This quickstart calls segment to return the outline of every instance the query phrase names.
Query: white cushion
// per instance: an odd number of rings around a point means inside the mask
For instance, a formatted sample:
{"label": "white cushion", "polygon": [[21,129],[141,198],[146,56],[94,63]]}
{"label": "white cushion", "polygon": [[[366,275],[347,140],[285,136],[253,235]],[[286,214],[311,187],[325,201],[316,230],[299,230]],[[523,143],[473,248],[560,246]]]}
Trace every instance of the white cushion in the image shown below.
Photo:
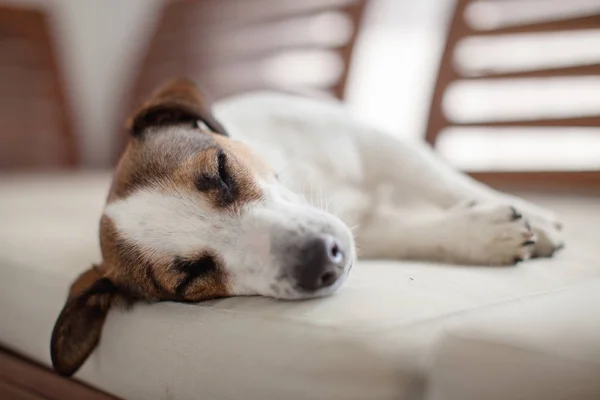
{"label": "white cushion", "polygon": [[479,399],[498,400],[541,399],[547,400],[600,399],[600,278],[557,292],[515,301],[472,314],[446,329],[446,334],[437,346],[431,374],[429,400],[475,400]]}
{"label": "white cushion", "polygon": [[[355,266],[349,279],[337,294],[329,298],[299,302],[285,302],[262,298],[233,298],[194,304],[163,303],[137,306],[130,312],[113,311],[109,314],[100,345],[76,376],[92,385],[127,399],[269,399],[397,399],[419,394],[427,374],[433,344],[445,325],[473,310],[567,286],[600,275],[600,265],[591,257],[597,250],[587,236],[588,226],[600,225],[600,213],[592,214],[585,216],[575,213],[567,219],[582,227],[574,230],[566,251],[553,260],[538,260],[507,268],[483,268],[411,262],[362,262]],[[97,241],[98,221],[109,184],[109,174],[73,174],[56,176],[17,176],[0,178],[0,344],[48,365],[50,333],[73,278],[100,257]]]}

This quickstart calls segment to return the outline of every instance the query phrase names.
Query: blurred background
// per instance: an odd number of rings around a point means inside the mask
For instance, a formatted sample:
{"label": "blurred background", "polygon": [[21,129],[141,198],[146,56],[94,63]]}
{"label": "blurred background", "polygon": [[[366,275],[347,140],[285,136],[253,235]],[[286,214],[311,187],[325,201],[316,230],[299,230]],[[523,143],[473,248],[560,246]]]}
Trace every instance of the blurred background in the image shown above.
{"label": "blurred background", "polygon": [[408,140],[427,140],[451,164],[494,186],[562,189],[579,191],[600,190],[600,0],[125,0],[0,0],[0,171],[29,169],[106,168],[113,166],[126,139],[122,123],[132,108],[163,79],[184,74],[197,80],[213,99],[255,89],[288,90],[340,98],[360,118]]}

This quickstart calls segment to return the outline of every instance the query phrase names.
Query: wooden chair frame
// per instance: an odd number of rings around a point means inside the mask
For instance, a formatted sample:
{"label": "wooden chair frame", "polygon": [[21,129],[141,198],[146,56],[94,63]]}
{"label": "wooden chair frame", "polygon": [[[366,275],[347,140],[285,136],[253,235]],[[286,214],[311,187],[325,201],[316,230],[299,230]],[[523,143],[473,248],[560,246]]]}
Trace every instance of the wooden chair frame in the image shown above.
{"label": "wooden chair frame", "polygon": [[[445,92],[451,84],[459,81],[496,80],[507,78],[530,78],[565,77],[591,75],[600,75],[600,63],[559,68],[550,67],[543,69],[505,73],[484,73],[478,76],[464,76],[455,68],[453,60],[455,51],[460,41],[470,36],[485,37],[494,37],[508,34],[568,31],[593,28],[600,28],[600,15],[589,15],[573,18],[508,26],[482,31],[470,26],[466,21],[465,12],[471,4],[486,0],[457,0],[447,37],[431,102],[429,118],[426,133],[426,141],[434,147],[443,129],[453,126],[458,127],[590,127],[600,127],[600,113],[596,116],[534,120],[492,121],[480,123],[453,123],[444,113],[442,105]],[[493,186],[504,188],[556,189],[585,191],[590,190],[600,190],[600,171],[557,171],[507,172],[492,171],[486,172],[472,172],[472,176]]]}

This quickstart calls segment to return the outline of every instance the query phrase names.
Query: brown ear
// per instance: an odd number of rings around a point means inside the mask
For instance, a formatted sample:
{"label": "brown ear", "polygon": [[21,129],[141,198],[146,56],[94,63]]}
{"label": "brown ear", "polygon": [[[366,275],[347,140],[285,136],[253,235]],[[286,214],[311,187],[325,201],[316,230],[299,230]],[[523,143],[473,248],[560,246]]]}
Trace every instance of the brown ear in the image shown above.
{"label": "brown ear", "polygon": [[182,78],[169,81],[152,94],[148,101],[143,105],[129,122],[128,127],[131,133],[135,136],[142,134],[146,128],[153,126],[187,123],[192,124],[201,121],[216,134],[228,135],[223,127],[212,115],[210,111],[210,106],[201,93],[198,87],[192,81]]}
{"label": "brown ear", "polygon": [[93,267],[79,276],[72,285],[69,296],[54,326],[51,339],[51,358],[54,369],[61,375],[70,376],[77,371],[97,345],[100,339],[103,324],[109,309],[114,302],[122,297],[117,286],[109,279],[102,276],[98,270]]}

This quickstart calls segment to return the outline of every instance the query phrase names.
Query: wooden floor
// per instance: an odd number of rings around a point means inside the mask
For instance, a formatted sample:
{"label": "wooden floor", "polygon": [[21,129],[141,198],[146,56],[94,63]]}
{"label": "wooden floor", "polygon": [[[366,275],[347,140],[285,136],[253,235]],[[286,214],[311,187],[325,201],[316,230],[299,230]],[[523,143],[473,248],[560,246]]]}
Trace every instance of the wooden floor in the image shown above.
{"label": "wooden floor", "polygon": [[98,391],[74,380],[64,378],[44,367],[26,360],[10,352],[0,349],[0,399],[6,400],[118,400],[118,399]]}

